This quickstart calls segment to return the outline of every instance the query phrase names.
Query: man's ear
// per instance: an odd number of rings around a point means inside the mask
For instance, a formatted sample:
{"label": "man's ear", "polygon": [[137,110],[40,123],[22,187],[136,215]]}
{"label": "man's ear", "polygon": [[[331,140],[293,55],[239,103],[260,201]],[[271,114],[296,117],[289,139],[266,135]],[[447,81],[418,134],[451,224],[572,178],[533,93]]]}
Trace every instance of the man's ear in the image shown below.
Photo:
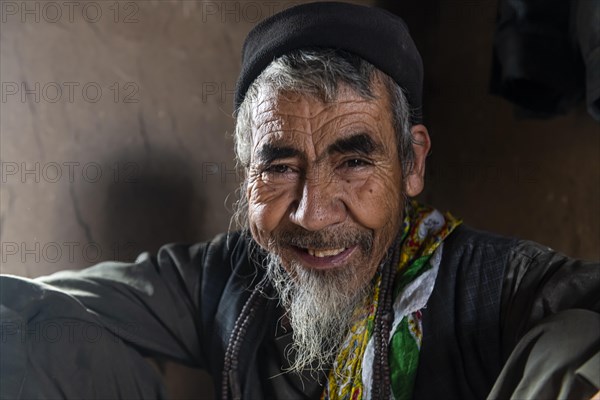
{"label": "man's ear", "polygon": [[422,124],[416,124],[411,127],[412,143],[414,154],[412,169],[410,165],[405,165],[404,168],[409,168],[404,179],[404,187],[406,195],[410,197],[414,197],[421,193],[424,187],[424,181],[426,157],[429,153],[431,143],[427,128]]}

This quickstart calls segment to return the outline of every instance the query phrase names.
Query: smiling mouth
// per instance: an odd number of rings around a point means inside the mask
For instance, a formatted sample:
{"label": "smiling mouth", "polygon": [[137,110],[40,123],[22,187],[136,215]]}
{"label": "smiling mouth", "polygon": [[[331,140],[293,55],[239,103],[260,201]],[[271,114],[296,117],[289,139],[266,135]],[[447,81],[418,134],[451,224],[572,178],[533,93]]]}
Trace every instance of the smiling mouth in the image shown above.
{"label": "smiling mouth", "polygon": [[313,249],[307,248],[309,249],[305,249],[309,255],[320,258],[334,256],[339,254],[346,250],[346,248],[330,249]]}
{"label": "smiling mouth", "polygon": [[349,247],[345,247],[324,249],[307,248],[292,246],[291,247],[296,255],[297,259],[301,261],[306,267],[323,270],[333,269],[343,267],[348,259],[354,252],[354,251],[358,246],[354,245]]}

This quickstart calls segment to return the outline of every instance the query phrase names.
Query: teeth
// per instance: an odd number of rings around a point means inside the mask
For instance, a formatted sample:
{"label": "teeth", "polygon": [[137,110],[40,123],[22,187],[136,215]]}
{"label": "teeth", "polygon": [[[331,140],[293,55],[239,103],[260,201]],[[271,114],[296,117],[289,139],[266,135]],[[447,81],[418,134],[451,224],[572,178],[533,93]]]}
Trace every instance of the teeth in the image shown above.
{"label": "teeth", "polygon": [[334,256],[338,254],[339,254],[345,250],[345,248],[340,248],[338,249],[321,250],[311,249],[307,249],[307,251],[311,256],[320,257],[327,257]]}

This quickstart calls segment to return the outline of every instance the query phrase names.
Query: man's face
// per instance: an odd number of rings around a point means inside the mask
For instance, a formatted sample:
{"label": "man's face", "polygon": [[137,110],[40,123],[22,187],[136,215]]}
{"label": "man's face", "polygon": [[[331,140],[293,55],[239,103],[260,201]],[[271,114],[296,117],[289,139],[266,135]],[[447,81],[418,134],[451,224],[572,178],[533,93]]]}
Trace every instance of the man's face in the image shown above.
{"label": "man's face", "polygon": [[267,91],[262,93],[254,111],[253,144],[247,189],[250,228],[254,238],[261,246],[279,257],[284,268],[293,279],[299,270],[321,275],[334,275],[344,270],[356,278],[346,284],[347,295],[356,292],[370,281],[399,229],[403,204],[402,175],[387,92],[381,83],[376,83],[374,89],[375,99],[366,101],[346,86],[341,86],[336,101],[325,103],[311,96]]}

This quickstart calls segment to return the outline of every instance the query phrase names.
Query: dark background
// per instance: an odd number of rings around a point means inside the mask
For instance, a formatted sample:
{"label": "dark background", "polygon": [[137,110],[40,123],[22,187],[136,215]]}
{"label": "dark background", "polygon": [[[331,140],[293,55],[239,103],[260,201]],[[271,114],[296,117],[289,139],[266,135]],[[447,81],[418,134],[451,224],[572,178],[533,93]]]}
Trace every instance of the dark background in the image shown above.
{"label": "dark background", "polygon": [[[132,260],[142,251],[156,252],[161,244],[177,241],[193,242],[207,239],[229,228],[230,208],[240,181],[236,175],[232,149],[232,93],[239,69],[239,53],[245,35],[258,20],[300,1],[96,1],[82,2],[72,10],[43,1],[3,2],[0,29],[0,71],[2,86],[0,153],[2,164],[0,207],[1,272],[33,277],[64,269],[78,269],[106,259]],[[581,105],[566,115],[546,120],[518,119],[509,102],[489,94],[496,0],[441,0],[430,2],[407,0],[381,3],[405,18],[422,54],[425,67],[424,117],[434,143],[428,165],[427,188],[421,199],[455,215],[474,227],[538,241],[573,256],[598,259],[600,254],[600,128]],[[165,368],[174,398],[211,398],[194,371],[167,363]]]}

